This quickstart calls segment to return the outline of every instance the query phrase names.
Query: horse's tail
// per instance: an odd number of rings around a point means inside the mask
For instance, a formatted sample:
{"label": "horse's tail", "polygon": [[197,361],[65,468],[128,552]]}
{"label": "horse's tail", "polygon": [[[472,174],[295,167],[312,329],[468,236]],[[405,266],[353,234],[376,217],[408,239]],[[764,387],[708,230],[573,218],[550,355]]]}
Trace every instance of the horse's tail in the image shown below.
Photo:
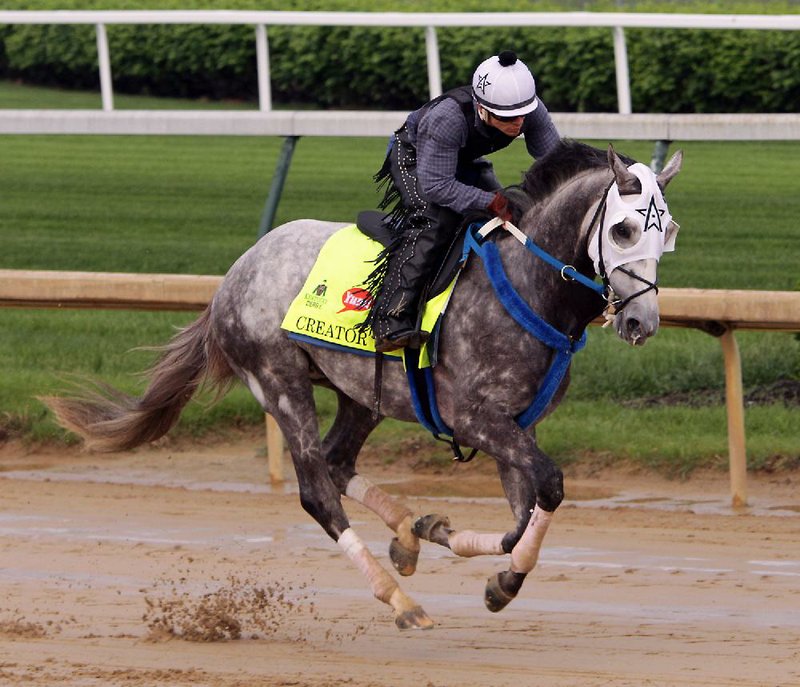
{"label": "horse's tail", "polygon": [[196,321],[181,330],[164,346],[160,348],[161,354],[157,362],[147,373],[150,382],[141,398],[132,397],[105,384],[97,384],[97,390],[83,389],[74,397],[50,397],[41,399],[52,409],[61,425],[82,437],[90,449],[106,452],[131,449],[164,436],[176,423],[184,407],[201,385],[217,389],[217,399],[225,393],[234,374],[214,336],[210,323],[210,306]]}

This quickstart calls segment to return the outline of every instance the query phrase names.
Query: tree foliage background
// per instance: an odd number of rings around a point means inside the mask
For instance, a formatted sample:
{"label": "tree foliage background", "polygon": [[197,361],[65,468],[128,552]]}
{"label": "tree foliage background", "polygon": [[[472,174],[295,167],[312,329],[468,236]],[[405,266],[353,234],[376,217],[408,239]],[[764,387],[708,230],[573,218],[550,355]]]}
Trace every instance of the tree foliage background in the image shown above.
{"label": "tree foliage background", "polygon": [[[783,31],[630,29],[626,31],[633,105],[635,112],[797,112],[800,108],[800,32]],[[397,28],[268,26],[273,99],[278,107],[377,109],[412,109],[427,100],[428,89],[423,28]],[[196,25],[108,25],[114,87],[116,92],[214,99],[257,100],[257,86],[254,30],[252,26]],[[608,28],[438,28],[443,85],[445,89],[469,82],[474,67],[486,57],[508,47],[515,50],[534,72],[542,98],[553,112],[615,111],[616,101],[612,32]],[[71,88],[98,88],[98,74],[94,26],[2,25],[0,29],[0,78]],[[798,2],[691,1],[524,2],[504,0],[407,0],[401,11],[613,11],[781,14],[799,12]],[[390,0],[162,0],[32,0],[24,3],[7,0],[4,9],[191,9],[397,11],[397,3]]]}

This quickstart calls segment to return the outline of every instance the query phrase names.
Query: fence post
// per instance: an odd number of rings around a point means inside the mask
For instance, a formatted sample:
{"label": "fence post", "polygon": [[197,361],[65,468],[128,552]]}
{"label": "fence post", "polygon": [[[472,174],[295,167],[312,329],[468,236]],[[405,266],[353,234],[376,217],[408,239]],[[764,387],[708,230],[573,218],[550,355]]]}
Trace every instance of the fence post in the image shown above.
{"label": "fence post", "polygon": [[111,72],[109,50],[106,29],[104,24],[98,23],[96,26],[96,36],[102,105],[103,111],[111,111],[114,109],[113,102],[113,88]]}
{"label": "fence post", "polygon": [[425,31],[426,43],[426,50],[428,70],[429,94],[430,99],[435,98],[442,94],[441,72],[437,33],[434,26],[428,26]]}
{"label": "fence post", "polygon": [[632,114],[632,109],[627,51],[624,31],[622,27],[614,27],[613,31],[616,79],[618,103],[618,110],[620,114]]}
{"label": "fence post", "polygon": [[257,76],[259,99],[259,109],[262,111],[270,111],[272,107],[269,56],[268,43],[268,38],[266,26],[259,23],[256,27],[256,46],[257,68]]}
{"label": "fence post", "polygon": [[269,474],[271,483],[279,483],[284,480],[283,461],[284,442],[282,434],[273,416],[266,413],[265,417],[266,427],[267,450]]}
{"label": "fence post", "polygon": [[669,148],[671,141],[665,140],[657,140],[655,143],[650,165],[651,169],[655,174],[659,174],[663,170]]}
{"label": "fence post", "polygon": [[262,216],[259,227],[258,238],[262,237],[272,229],[277,208],[282,192],[285,181],[287,177],[293,154],[299,136],[287,136],[284,140],[284,142],[272,181],[269,193]]}
{"label": "fence post", "polygon": [[728,431],[730,483],[733,508],[747,506],[747,484],[746,441],[745,436],[743,390],[740,353],[735,337],[733,328],[727,326],[720,338],[723,351],[726,383],[726,400]]}

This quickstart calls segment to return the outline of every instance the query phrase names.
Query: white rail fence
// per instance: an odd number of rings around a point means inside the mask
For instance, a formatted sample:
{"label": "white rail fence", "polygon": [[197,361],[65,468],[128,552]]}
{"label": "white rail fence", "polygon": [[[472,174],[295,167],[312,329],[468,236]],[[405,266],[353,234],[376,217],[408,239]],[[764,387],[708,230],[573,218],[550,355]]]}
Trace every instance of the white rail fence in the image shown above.
{"label": "white rail fence", "polygon": [[[625,28],[800,30],[800,15],[731,15],[557,12],[525,13],[417,13],[224,11],[0,11],[0,24],[78,24],[95,26],[103,110],[0,109],[0,134],[226,135],[281,136],[285,139],[259,226],[259,237],[271,228],[297,140],[302,136],[388,136],[402,124],[408,112],[322,111],[273,111],[267,26],[327,26],[424,27],[430,97],[442,92],[437,27],[513,26],[606,27],[613,31],[618,113],[551,113],[561,135],[575,139],[656,141],[651,165],[658,170],[663,163],[670,141],[709,140],[800,140],[800,113],[767,114],[660,114],[632,112]],[[255,27],[259,111],[213,111],[115,110],[110,57],[106,26],[117,24],[197,24],[250,25]]]}
{"label": "white rail fence", "polygon": [[268,32],[267,26],[349,26],[372,27],[420,27],[425,29],[425,34],[429,96],[435,97],[442,93],[437,27],[607,27],[613,31],[614,55],[618,108],[619,114],[632,114],[630,80],[625,28],[651,28],[763,30],[791,31],[800,29],[800,15],[673,14],[653,13],[527,12],[491,13],[428,13],[330,12],[198,10],[96,11],[0,11],[0,24],[78,24],[95,25],[103,111],[114,110],[111,65],[106,26],[113,24],[175,24],[252,25],[255,30],[259,101],[260,110],[265,113],[272,109]]}
{"label": "white rail fence", "polygon": [[[408,113],[404,111],[279,111],[263,112],[251,111],[117,110],[109,112],[98,110],[0,110],[0,134],[158,135],[316,136],[388,136],[402,124]],[[800,114],[643,114],[587,113],[550,113],[561,135],[577,139],[674,141],[711,140],[800,140]]]}

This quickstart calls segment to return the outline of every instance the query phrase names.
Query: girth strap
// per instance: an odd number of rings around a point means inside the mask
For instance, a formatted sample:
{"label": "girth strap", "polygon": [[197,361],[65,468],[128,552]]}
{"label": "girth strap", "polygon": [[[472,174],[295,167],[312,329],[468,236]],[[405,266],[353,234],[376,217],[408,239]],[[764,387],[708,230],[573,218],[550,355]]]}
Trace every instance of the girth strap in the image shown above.
{"label": "girth strap", "polygon": [[407,348],[403,352],[406,372],[413,408],[418,420],[433,436],[437,440],[448,444],[452,450],[454,460],[462,462],[469,462],[477,454],[477,449],[473,449],[465,456],[460,446],[453,437],[453,430],[446,425],[439,412],[432,370],[430,367],[419,369],[419,350]]}

